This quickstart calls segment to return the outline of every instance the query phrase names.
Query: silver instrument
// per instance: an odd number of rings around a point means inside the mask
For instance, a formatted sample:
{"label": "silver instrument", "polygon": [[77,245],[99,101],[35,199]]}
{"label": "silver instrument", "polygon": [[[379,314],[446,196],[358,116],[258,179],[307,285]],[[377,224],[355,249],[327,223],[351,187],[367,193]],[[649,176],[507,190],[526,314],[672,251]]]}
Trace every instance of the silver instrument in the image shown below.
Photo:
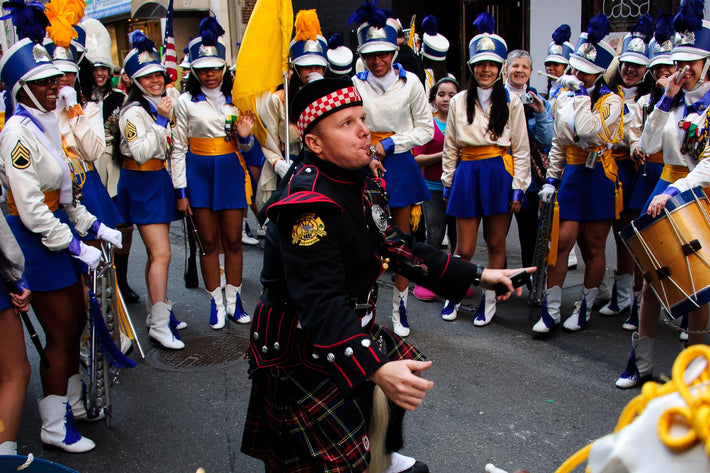
{"label": "silver instrument", "polygon": [[530,318],[532,320],[533,311],[536,307],[540,307],[544,301],[546,290],[547,265],[549,249],[549,243],[553,221],[554,209],[557,198],[557,191],[555,191],[552,196],[551,200],[546,203],[541,201],[541,208],[539,214],[539,222],[532,264],[537,267],[537,271],[532,275],[532,288],[529,294]]}

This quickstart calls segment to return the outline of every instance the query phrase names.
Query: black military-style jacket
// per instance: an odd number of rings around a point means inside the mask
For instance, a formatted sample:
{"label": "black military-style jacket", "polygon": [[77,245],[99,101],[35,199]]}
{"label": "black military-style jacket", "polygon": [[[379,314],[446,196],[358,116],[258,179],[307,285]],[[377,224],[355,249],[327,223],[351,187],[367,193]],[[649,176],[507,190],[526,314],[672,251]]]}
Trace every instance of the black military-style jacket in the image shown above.
{"label": "black military-style jacket", "polygon": [[302,165],[292,178],[279,200],[268,208],[269,224],[265,241],[263,270],[261,276],[264,292],[252,321],[251,350],[252,369],[300,364],[330,375],[341,390],[347,392],[356,387],[389,359],[370,335],[374,322],[365,316],[376,281],[388,266],[448,299],[456,301],[461,299],[475,278],[477,266],[449,256],[441,251],[422,244],[411,244],[409,236],[392,227],[385,231],[377,207],[374,213],[380,227],[373,220],[372,200],[365,188],[372,188],[367,168],[357,172],[345,170],[306,152]]}

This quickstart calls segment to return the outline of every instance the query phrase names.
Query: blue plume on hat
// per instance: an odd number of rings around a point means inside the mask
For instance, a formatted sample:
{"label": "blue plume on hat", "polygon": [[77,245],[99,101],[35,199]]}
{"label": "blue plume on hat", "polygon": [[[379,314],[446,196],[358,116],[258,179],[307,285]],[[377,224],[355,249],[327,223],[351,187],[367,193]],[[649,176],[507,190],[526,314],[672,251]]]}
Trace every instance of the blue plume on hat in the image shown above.
{"label": "blue plume on hat", "polygon": [[2,4],[3,9],[7,10],[11,13],[0,18],[2,21],[11,18],[19,39],[29,38],[34,43],[42,43],[46,33],[46,29],[50,23],[44,11],[44,7],[42,4],[33,2],[27,3],[23,1],[12,1],[7,1]]}
{"label": "blue plume on hat", "polygon": [[674,15],[670,12],[665,11],[659,13],[656,20],[654,28],[655,30],[655,39],[658,44],[662,44],[669,40],[673,37],[675,32],[673,26],[673,17]]}
{"label": "blue plume on hat", "polygon": [[387,18],[395,18],[394,15],[393,11],[389,9],[381,9],[383,13],[384,13]]}
{"label": "blue plume on hat", "polygon": [[218,42],[219,37],[225,34],[225,31],[218,22],[215,17],[207,17],[201,21],[199,27],[200,35],[202,38],[202,44],[206,46],[216,46]]}
{"label": "blue plume on hat", "polygon": [[373,0],[371,1],[364,1],[361,5],[348,19],[348,24],[355,24],[360,25],[366,22],[372,26],[379,28],[383,28],[386,24],[388,18],[384,12],[381,9],[377,8],[377,0]]}
{"label": "blue plume on hat", "polygon": [[339,47],[344,46],[344,40],[342,36],[338,33],[334,33],[329,39],[328,44],[328,49],[331,50],[336,49]]}
{"label": "blue plume on hat", "polygon": [[185,55],[189,54],[189,45],[190,43],[193,39],[194,38],[190,36],[188,39],[187,43],[183,50],[183,52]]}
{"label": "blue plume on hat", "polygon": [[429,15],[424,18],[422,22],[422,26],[424,33],[430,36],[436,36],[438,33],[438,20],[436,16],[432,15]]}
{"label": "blue plume on hat", "polygon": [[136,49],[140,52],[150,51],[151,52],[155,49],[154,42],[141,31],[137,30],[132,32],[129,36],[129,40],[132,47]]}
{"label": "blue plume on hat", "polygon": [[676,32],[693,31],[699,30],[702,26],[702,21],[704,14],[704,0],[684,0],[681,4],[678,12],[673,20],[673,26]]}
{"label": "blue plume on hat", "polygon": [[602,14],[598,14],[590,20],[588,24],[587,35],[589,42],[595,44],[602,40],[604,37],[610,33],[610,23],[606,15]]}
{"label": "blue plume on hat", "polygon": [[495,20],[493,16],[488,12],[483,12],[474,20],[473,25],[477,27],[479,34],[486,33],[493,34],[495,30]]}
{"label": "blue plume on hat", "polygon": [[651,16],[647,14],[645,14],[638,19],[635,25],[632,30],[632,34],[635,34],[642,37],[647,44],[653,36],[654,31],[653,26],[653,20]]}
{"label": "blue plume on hat", "polygon": [[558,45],[562,45],[570,39],[571,35],[571,31],[570,26],[566,24],[562,24],[553,32],[552,37],[554,43]]}

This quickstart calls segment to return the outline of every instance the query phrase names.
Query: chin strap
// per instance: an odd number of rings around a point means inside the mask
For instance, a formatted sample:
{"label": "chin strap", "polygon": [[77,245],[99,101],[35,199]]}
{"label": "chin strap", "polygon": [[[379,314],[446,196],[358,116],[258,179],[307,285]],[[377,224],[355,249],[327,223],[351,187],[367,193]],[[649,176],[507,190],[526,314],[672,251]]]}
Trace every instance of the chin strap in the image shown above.
{"label": "chin strap", "polygon": [[704,64],[699,80],[693,90],[700,86],[704,81],[705,83],[705,79],[710,68],[710,57],[708,57],[707,59],[706,57]]}
{"label": "chin strap", "polygon": [[26,93],[32,102],[41,112],[46,113],[49,111],[43,107],[39,102],[35,96],[27,85],[24,81],[21,83],[21,87]]}
{"label": "chin strap", "polygon": [[[150,93],[143,87],[140,84],[137,80],[133,79],[131,79],[133,85],[137,87],[144,95],[149,96],[154,96],[154,95]],[[165,93],[166,88],[164,86],[161,96]]]}

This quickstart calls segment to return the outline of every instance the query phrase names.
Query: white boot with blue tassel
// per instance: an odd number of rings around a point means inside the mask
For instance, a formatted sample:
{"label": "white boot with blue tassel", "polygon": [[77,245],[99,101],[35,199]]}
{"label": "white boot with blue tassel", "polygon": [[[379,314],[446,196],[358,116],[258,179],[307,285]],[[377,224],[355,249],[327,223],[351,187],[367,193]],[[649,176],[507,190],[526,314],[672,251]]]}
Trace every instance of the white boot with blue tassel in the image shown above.
{"label": "white boot with blue tassel", "polygon": [[241,285],[235,286],[227,283],[225,286],[226,312],[229,317],[236,322],[242,324],[247,324],[251,322],[251,316],[247,313],[243,307],[241,297]]}
{"label": "white boot with blue tassel", "polygon": [[494,290],[485,289],[483,293],[480,303],[474,315],[472,323],[479,327],[487,325],[491,322],[496,312],[496,294]]}
{"label": "white boot with blue tassel", "polygon": [[224,328],[226,320],[226,313],[223,299],[222,288],[218,286],[214,291],[207,291],[211,299],[210,304],[210,314],[209,323],[212,329],[218,330]]}
{"label": "white boot with blue tassel", "polygon": [[595,301],[599,292],[599,288],[594,288],[588,289],[583,287],[583,291],[580,299],[575,304],[575,308],[570,316],[564,322],[563,327],[565,330],[574,332],[584,329],[587,325],[591,316],[591,312]]}
{"label": "white boot with blue tassel", "polygon": [[408,322],[407,302],[408,296],[408,287],[403,291],[399,291],[395,286],[393,289],[393,299],[392,320],[394,332],[401,337],[406,337],[410,334],[410,330]]}
{"label": "white boot with blue tassel", "polygon": [[87,452],[95,448],[95,443],[91,440],[79,434],[71,407],[68,402],[67,396],[53,395],[48,395],[38,401],[38,407],[42,421],[42,425],[40,438],[45,448],[58,448],[71,453],[80,453]]}

